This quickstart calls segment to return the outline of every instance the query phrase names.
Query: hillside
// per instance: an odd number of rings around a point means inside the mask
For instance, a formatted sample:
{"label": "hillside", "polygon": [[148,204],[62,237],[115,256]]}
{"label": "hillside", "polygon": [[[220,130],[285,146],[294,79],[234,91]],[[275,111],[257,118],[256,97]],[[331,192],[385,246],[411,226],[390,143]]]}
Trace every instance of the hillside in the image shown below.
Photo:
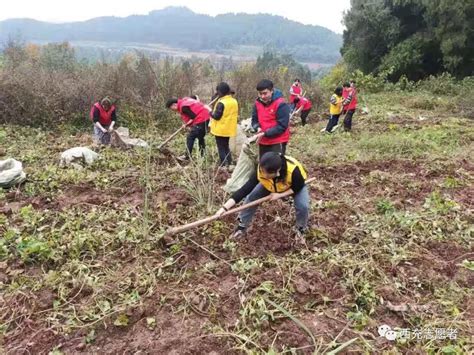
{"label": "hillside", "polygon": [[306,25],[277,16],[262,14],[255,15],[243,14],[226,14],[213,17],[207,15],[197,14],[186,8],[178,7],[170,7],[162,10],[153,11],[146,15],[134,15],[123,18],[113,17],[99,17],[87,21],[59,24],[54,24],[28,19],[13,19],[0,22],[0,41],[6,41],[11,36],[20,35],[25,41],[46,41],[55,42],[66,41],[70,42],[81,41],[161,44],[190,51],[225,51],[240,46],[259,46],[263,49],[269,49],[284,53],[292,53],[295,58],[303,62],[334,63],[340,58],[339,49],[342,43],[341,36],[323,27]]}
{"label": "hillside", "polygon": [[[290,203],[274,203],[261,209],[248,236],[236,241],[228,239],[236,220],[231,217],[179,235],[172,246],[165,247],[162,237],[167,227],[187,223],[208,215],[206,195],[213,199],[211,210],[217,210],[223,198],[221,187],[226,176],[215,176],[214,163],[177,165],[174,160],[155,151],[122,151],[108,148],[101,150],[102,160],[82,170],[58,168],[58,154],[70,147],[91,144],[90,133],[45,130],[8,125],[0,130],[0,144],[3,154],[23,161],[29,179],[21,188],[0,192],[3,205],[0,210],[0,284],[3,290],[0,318],[4,354],[20,349],[41,353],[206,353],[221,354],[256,353],[326,353],[345,343],[345,350],[357,353],[468,353],[472,304],[472,201],[474,129],[464,110],[452,112],[457,96],[388,91],[360,96],[369,114],[356,113],[354,133],[324,136],[319,132],[325,123],[319,113],[311,113],[308,127],[294,126],[288,153],[302,161],[318,182],[310,189],[312,201],[311,228],[306,247],[295,247],[291,230],[294,215]],[[392,341],[378,336],[377,327],[384,324],[408,330],[408,338]],[[154,144],[162,142],[169,132],[146,126],[133,132]],[[425,337],[434,328],[445,329],[453,338],[416,338],[416,329]],[[169,148],[179,153],[185,138],[183,134]],[[210,148],[215,143],[207,136]]]}

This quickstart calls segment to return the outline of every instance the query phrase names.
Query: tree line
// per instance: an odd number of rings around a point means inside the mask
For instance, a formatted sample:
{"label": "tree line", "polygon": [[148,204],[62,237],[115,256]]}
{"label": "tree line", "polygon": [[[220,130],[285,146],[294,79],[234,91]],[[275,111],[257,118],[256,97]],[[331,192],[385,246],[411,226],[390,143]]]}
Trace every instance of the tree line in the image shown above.
{"label": "tree line", "polygon": [[343,44],[341,52],[350,70],[361,69],[365,74],[386,72],[390,81],[398,81],[403,75],[406,79],[414,81],[443,72],[447,72],[458,78],[474,75],[474,1],[469,0],[351,0],[351,9],[343,16],[346,29],[343,34]]}

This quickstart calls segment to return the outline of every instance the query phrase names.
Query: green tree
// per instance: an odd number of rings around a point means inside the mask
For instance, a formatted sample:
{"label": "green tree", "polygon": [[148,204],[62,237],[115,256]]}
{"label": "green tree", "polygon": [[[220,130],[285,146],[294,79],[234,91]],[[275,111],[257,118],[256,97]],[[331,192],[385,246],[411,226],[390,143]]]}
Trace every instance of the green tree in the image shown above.
{"label": "green tree", "polygon": [[474,15],[474,1],[470,0],[458,0],[454,1],[440,0],[433,0],[429,1],[425,0],[427,8],[426,16],[430,27],[434,34],[435,39],[439,42],[439,46],[443,56],[443,63],[445,68],[453,74],[461,77],[474,75],[474,27],[473,23]]}
{"label": "green tree", "polygon": [[74,68],[77,62],[75,57],[75,53],[73,49],[67,41],[62,43],[55,43],[47,44],[42,47],[40,61],[42,65],[46,68],[50,70],[57,70],[69,72],[74,70]]}
{"label": "green tree", "polygon": [[345,30],[343,36],[343,46],[341,51],[351,70],[359,69],[366,73],[374,73],[391,70],[390,79],[396,81],[404,74],[409,80],[417,80],[432,74],[436,74],[446,71],[459,77],[474,75],[474,32],[472,24],[474,13],[474,2],[470,0],[373,0],[369,2],[362,0],[351,0],[351,9],[344,15]]}
{"label": "green tree", "polygon": [[351,69],[361,69],[363,72],[368,73],[376,70],[380,64],[382,59],[396,42],[399,35],[400,22],[390,11],[385,5],[384,0],[375,0],[369,3],[364,0],[351,0],[351,8],[348,13],[344,15],[344,23],[347,29],[343,34],[343,45],[341,52]]}
{"label": "green tree", "polygon": [[290,54],[279,55],[269,51],[265,51],[262,55],[257,58],[256,69],[260,72],[265,72],[269,71],[273,69],[283,68],[287,68],[288,74],[293,77],[297,77],[306,82],[311,82],[311,72],[308,67],[304,66],[296,61]]}

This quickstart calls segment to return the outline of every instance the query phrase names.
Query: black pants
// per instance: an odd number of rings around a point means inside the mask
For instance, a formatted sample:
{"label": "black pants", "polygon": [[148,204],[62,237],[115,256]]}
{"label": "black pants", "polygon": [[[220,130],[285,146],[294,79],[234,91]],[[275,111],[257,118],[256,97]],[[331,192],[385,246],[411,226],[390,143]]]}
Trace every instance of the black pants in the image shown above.
{"label": "black pants", "polygon": [[195,140],[198,139],[200,153],[203,156],[205,152],[205,143],[206,127],[206,123],[204,122],[199,124],[192,126],[190,131],[187,136],[186,143],[187,149],[187,153],[186,153],[190,158],[191,156]]}
{"label": "black pants", "polygon": [[232,158],[229,146],[229,137],[227,137],[215,136],[216,142],[217,147],[221,166],[227,165],[227,166],[232,164]]}
{"label": "black pants", "polygon": [[340,114],[336,115],[331,115],[328,122],[326,129],[327,132],[331,132],[331,131],[338,123],[338,119],[339,121]]}
{"label": "black pants", "polygon": [[349,109],[345,115],[344,120],[344,127],[345,131],[350,131],[352,127],[352,118],[355,111],[355,109],[351,109],[350,111]]}
{"label": "black pants", "polygon": [[286,143],[281,143],[270,145],[259,145],[259,158],[260,158],[267,152],[277,152],[282,154],[283,156],[284,154],[285,156],[287,143],[285,142]]}
{"label": "black pants", "polygon": [[311,108],[307,110],[303,110],[301,113],[301,118],[303,127],[305,124],[306,126],[307,121],[307,117],[309,114],[311,110]]}

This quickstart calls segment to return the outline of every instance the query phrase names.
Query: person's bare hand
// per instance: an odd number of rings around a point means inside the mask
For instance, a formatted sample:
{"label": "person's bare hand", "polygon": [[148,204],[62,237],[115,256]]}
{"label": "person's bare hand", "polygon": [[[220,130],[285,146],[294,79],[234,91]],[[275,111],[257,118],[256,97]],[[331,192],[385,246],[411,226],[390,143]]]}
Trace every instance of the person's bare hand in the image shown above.
{"label": "person's bare hand", "polygon": [[270,195],[270,199],[268,200],[273,201],[274,201],[280,198],[282,194],[280,193],[271,193]]}
{"label": "person's bare hand", "polygon": [[221,216],[226,212],[224,208],[221,207],[215,214],[215,216],[219,216],[219,217]]}
{"label": "person's bare hand", "polygon": [[259,143],[259,142],[264,135],[264,132],[260,132],[256,134],[249,138],[249,142],[255,142]]}

